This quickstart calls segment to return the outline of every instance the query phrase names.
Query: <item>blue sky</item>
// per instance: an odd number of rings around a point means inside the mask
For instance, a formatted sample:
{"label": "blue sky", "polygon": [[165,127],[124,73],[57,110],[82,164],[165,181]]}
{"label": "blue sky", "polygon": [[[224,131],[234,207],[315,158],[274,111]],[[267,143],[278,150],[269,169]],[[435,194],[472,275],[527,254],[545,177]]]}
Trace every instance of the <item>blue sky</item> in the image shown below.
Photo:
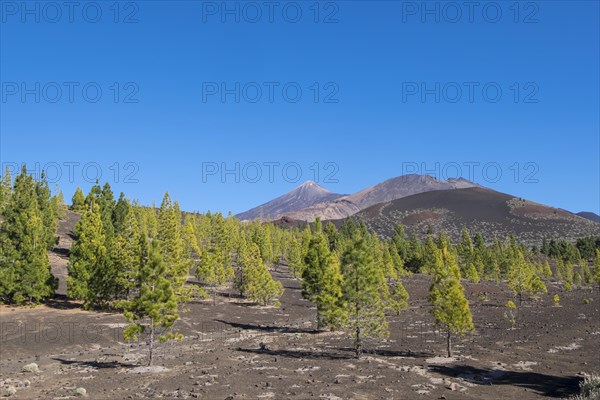
{"label": "blue sky", "polygon": [[[26,162],[32,170],[45,166],[69,199],[77,185],[88,190],[99,169],[115,189],[148,205],[168,191],[187,210],[244,211],[294,188],[309,178],[334,191],[348,194],[404,172],[430,173],[442,178],[461,175],[493,189],[574,211],[600,211],[599,40],[600,9],[597,1],[481,2],[471,11],[459,2],[416,2],[393,1],[279,2],[271,9],[263,2],[228,2],[225,10],[220,2],[183,1],[81,2],[73,9],[51,3],[1,1],[1,77],[0,160],[3,165]],[[240,170],[221,176],[222,169],[235,170]]]}

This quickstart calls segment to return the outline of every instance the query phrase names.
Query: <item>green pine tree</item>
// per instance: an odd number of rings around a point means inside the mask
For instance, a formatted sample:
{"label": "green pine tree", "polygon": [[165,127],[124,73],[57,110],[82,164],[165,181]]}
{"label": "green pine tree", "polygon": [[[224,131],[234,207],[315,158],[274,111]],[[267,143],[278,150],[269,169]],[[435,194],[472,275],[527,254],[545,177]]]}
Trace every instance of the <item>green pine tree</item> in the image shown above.
{"label": "green pine tree", "polygon": [[58,242],[57,230],[58,226],[58,216],[52,202],[52,197],[44,171],[42,171],[40,180],[35,185],[38,204],[44,228],[44,233],[46,245],[48,250],[52,249]]}
{"label": "green pine tree", "polygon": [[471,311],[470,312],[469,304],[463,293],[463,288],[460,282],[460,272],[454,254],[444,245],[441,250],[435,249],[435,255],[436,261],[434,265],[433,276],[433,282],[430,288],[429,295],[429,300],[433,306],[432,313],[437,324],[441,326],[446,330],[447,336],[447,349],[448,357],[452,357],[451,344],[451,337],[452,333],[463,335],[467,332],[474,330]]}
{"label": "green pine tree", "polygon": [[163,199],[158,215],[158,233],[157,238],[161,243],[161,248],[163,259],[167,267],[167,278],[171,280],[175,292],[180,298],[179,302],[189,302],[194,294],[185,286],[189,273],[193,261],[184,237],[182,225],[182,216],[177,203],[173,203],[168,193],[166,193]]}
{"label": "green pine tree", "polygon": [[75,229],[76,239],[71,249],[68,267],[69,275],[67,279],[67,295],[73,299],[84,300],[86,307],[94,307],[104,305],[108,301],[106,292],[110,287],[113,276],[103,276],[108,263],[107,256],[106,238],[103,229],[99,205],[91,204],[90,208],[86,210]]}
{"label": "green pine tree", "polygon": [[154,240],[149,247],[145,237],[141,244],[141,265],[136,278],[136,288],[135,295],[131,300],[122,302],[119,306],[124,309],[124,316],[131,323],[123,332],[125,339],[137,340],[139,333],[150,332],[148,341],[149,351],[148,365],[152,365],[154,346],[157,339],[162,342],[167,340],[182,339],[182,335],[173,333],[172,329],[174,324],[179,317],[177,313],[179,296],[175,293],[172,280],[166,278],[168,268],[161,258],[165,252],[161,250],[159,241]]}
{"label": "green pine tree", "polygon": [[385,303],[381,296],[381,281],[373,257],[373,251],[369,246],[370,242],[360,231],[356,231],[345,247],[341,260],[341,267],[343,279],[342,288],[342,303],[346,305],[347,321],[344,328],[353,336],[356,355],[359,359],[363,351],[365,337],[385,337],[389,335],[388,324],[384,311]]}
{"label": "green pine tree", "polygon": [[72,202],[71,209],[72,211],[80,213],[84,212],[86,208],[85,201],[85,197],[83,192],[78,186],[72,198]]}
{"label": "green pine tree", "polygon": [[260,254],[260,250],[257,244],[253,243],[250,247],[249,252],[249,263],[246,269],[245,295],[251,300],[262,305],[266,305],[280,297],[283,293],[283,288],[282,283],[273,279],[269,271]]}
{"label": "green pine tree", "polygon": [[289,242],[288,257],[288,265],[290,270],[294,276],[298,277],[302,276],[303,271],[304,267],[302,256],[302,251],[301,246],[295,235],[292,235]]}
{"label": "green pine tree", "polygon": [[38,196],[36,190],[36,184],[23,166],[21,174],[15,178],[13,190],[2,212],[3,221],[0,227],[0,301],[10,303],[38,302],[52,295],[57,285],[57,281],[51,273],[47,252],[48,240],[48,232],[38,202]]}
{"label": "green pine tree", "polygon": [[599,291],[600,289],[600,249],[596,249],[596,255],[594,261],[593,281],[597,283],[599,287]]}

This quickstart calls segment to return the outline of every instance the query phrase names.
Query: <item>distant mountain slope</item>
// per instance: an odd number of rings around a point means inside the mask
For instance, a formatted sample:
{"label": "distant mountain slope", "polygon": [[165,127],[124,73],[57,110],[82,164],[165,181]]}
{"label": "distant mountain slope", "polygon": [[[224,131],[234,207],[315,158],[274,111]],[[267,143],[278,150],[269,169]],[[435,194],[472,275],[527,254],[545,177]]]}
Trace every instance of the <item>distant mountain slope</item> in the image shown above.
{"label": "distant mountain slope", "polygon": [[592,212],[580,212],[576,214],[576,215],[594,222],[600,223],[600,215],[598,215]]}
{"label": "distant mountain slope", "polygon": [[[572,240],[579,237],[593,234],[600,235],[600,225],[561,209],[554,208],[515,197],[510,195],[479,187],[465,189],[433,191],[414,195],[372,206],[352,216],[355,220],[362,220],[381,236],[388,237],[392,235],[394,227],[399,223],[405,225],[408,231],[424,236],[429,226],[436,232],[443,231],[449,234],[453,241],[459,239],[462,226],[467,226],[472,232],[481,231],[488,240],[496,236],[503,238],[513,233],[525,243],[539,245],[544,237]],[[343,221],[335,221],[339,226]]]}
{"label": "distant mountain slope", "polygon": [[269,219],[275,219],[284,214],[300,210],[318,203],[330,201],[341,197],[345,195],[334,193],[324,188],[312,181],[307,181],[297,188],[288,193],[261,205],[236,215],[236,217],[242,220],[249,220],[258,218]]}
{"label": "distant mountain slope", "polygon": [[478,187],[478,185],[462,178],[445,180],[440,180],[427,175],[409,174],[390,179],[351,195],[344,196],[331,201],[320,203],[292,213],[284,214],[289,218],[297,220],[313,221],[317,217],[324,219],[338,219],[347,217],[373,205],[420,193],[438,190],[446,190]]}

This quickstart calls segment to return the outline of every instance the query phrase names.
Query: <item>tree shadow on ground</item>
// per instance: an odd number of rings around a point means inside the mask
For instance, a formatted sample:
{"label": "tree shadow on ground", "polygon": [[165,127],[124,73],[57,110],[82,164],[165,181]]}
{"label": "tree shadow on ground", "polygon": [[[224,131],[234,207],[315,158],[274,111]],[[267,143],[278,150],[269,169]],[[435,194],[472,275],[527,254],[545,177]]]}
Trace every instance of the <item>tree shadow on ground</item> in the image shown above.
{"label": "tree shadow on ground", "polygon": [[117,361],[104,362],[96,361],[89,361],[69,360],[63,359],[65,358],[54,357],[53,360],[58,361],[62,364],[67,365],[74,365],[82,367],[91,367],[100,369],[115,368],[132,368],[137,367],[140,365],[126,363],[122,363]]}
{"label": "tree shadow on ground", "polygon": [[446,376],[455,377],[460,377],[470,383],[481,385],[510,385],[525,388],[536,392],[541,395],[548,397],[561,398],[568,397],[579,392],[579,383],[582,378],[574,376],[564,377],[555,376],[526,371],[508,371],[492,369],[485,369],[462,365],[431,365],[430,370]]}
{"label": "tree shadow on ground", "polygon": [[255,354],[259,354],[273,356],[279,356],[288,358],[303,359],[316,359],[339,360],[346,360],[355,358],[354,354],[343,354],[331,352],[308,351],[288,350],[257,349],[248,349],[238,348],[237,350],[242,352]]}
{"label": "tree shadow on ground", "polygon": [[[288,350],[282,349],[276,350],[272,349],[266,348],[252,349],[237,348],[238,351],[249,353],[291,358],[341,360],[345,360],[356,359],[355,348],[334,348],[333,351],[318,351],[296,350]],[[431,356],[426,353],[418,353],[397,351],[372,349],[363,351],[363,356],[376,355],[387,357],[414,357],[425,358]]]}
{"label": "tree shadow on ground", "polygon": [[55,294],[54,296],[46,300],[44,304],[48,307],[60,310],[65,310],[82,309],[83,303],[79,301],[73,301],[67,298],[67,296],[59,294]]}
{"label": "tree shadow on ground", "polygon": [[[402,351],[385,349],[364,349],[362,354],[368,355],[372,355],[386,357],[397,357],[420,358],[429,358],[433,356],[433,354],[424,352]],[[337,350],[349,352],[355,352],[355,348],[344,347],[340,348],[337,348]]]}
{"label": "tree shadow on ground", "polygon": [[232,322],[216,319],[214,321],[228,325],[235,328],[246,330],[254,330],[266,332],[288,333],[289,334],[296,333],[313,334],[317,334],[321,332],[320,330],[295,327],[279,326],[263,325],[249,324]]}
{"label": "tree shadow on ground", "polygon": [[68,258],[70,254],[70,249],[62,247],[54,247],[52,250],[53,253],[60,257],[64,258]]}

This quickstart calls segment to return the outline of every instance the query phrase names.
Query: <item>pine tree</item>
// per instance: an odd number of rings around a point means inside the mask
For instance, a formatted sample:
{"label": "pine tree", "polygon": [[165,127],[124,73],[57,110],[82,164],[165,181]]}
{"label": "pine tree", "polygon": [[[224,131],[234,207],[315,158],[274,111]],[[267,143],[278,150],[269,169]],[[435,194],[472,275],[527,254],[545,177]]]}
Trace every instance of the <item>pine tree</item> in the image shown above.
{"label": "pine tree", "polygon": [[523,295],[529,295],[534,296],[540,293],[548,292],[542,281],[532,269],[531,265],[526,260],[521,250],[517,250],[508,272],[508,286],[519,298],[519,304],[522,305]]}
{"label": "pine tree", "polygon": [[11,171],[9,167],[7,166],[0,182],[0,212],[1,214],[5,206],[8,202],[10,198],[12,191],[12,182]]}
{"label": "pine tree", "polygon": [[594,264],[593,279],[599,286],[599,291],[600,289],[600,249],[596,249],[596,255],[594,260]]}
{"label": "pine tree", "polygon": [[375,239],[377,242],[375,246],[378,250],[381,255],[381,260],[383,272],[385,276],[389,280],[394,280],[398,279],[398,274],[396,269],[388,246],[385,242],[380,242],[376,237]]}
{"label": "pine tree", "polygon": [[136,278],[137,289],[133,298],[129,301],[125,301],[120,305],[124,310],[124,316],[131,323],[123,332],[125,339],[137,340],[139,334],[149,330],[149,354],[148,365],[152,365],[154,345],[158,335],[159,342],[175,339],[182,340],[182,335],[171,333],[173,325],[179,317],[177,313],[178,305],[178,299],[173,286],[173,281],[165,277],[168,269],[162,258],[164,252],[160,248],[159,242],[154,240],[148,249],[148,241],[144,238],[141,243],[141,266]]}
{"label": "pine tree", "polygon": [[302,276],[303,270],[304,269],[303,264],[302,253],[301,246],[297,239],[295,235],[292,235],[289,243],[288,256],[288,265],[290,270],[294,276],[298,277]]}
{"label": "pine tree", "polygon": [[130,212],[132,207],[130,202],[125,196],[125,194],[121,192],[118,200],[113,210],[112,221],[113,226],[116,234],[121,233],[124,228],[125,219]]}
{"label": "pine tree", "polygon": [[147,237],[140,230],[133,209],[130,207],[119,227],[120,231],[114,239],[110,247],[109,252],[110,261],[116,273],[115,290],[115,297],[121,299],[128,299],[134,287],[136,277],[139,271],[140,249],[140,236]]}
{"label": "pine tree", "polygon": [[48,234],[38,202],[38,197],[35,184],[32,177],[27,174],[25,165],[21,173],[15,180],[13,190],[2,212],[3,221],[0,227],[0,301],[11,303],[38,302],[52,295],[56,287],[57,281],[51,274],[49,261],[47,253]]}
{"label": "pine tree", "polygon": [[161,243],[161,248],[163,259],[167,267],[167,278],[170,279],[176,294],[180,297],[180,302],[186,302],[191,300],[192,293],[184,287],[188,277],[189,271],[193,261],[186,245],[183,234],[181,223],[182,216],[177,203],[173,204],[168,193],[166,193],[163,199],[158,215],[158,233],[157,238]]}
{"label": "pine tree", "polygon": [[58,219],[62,219],[66,218],[68,209],[65,202],[63,192],[56,186],[56,193],[51,199],[51,204],[54,214]]}
{"label": "pine tree", "polygon": [[551,277],[552,275],[552,271],[549,264],[547,260],[546,260],[543,265],[542,273],[545,278],[547,279]]}
{"label": "pine tree", "polygon": [[342,302],[346,305],[347,319],[345,328],[353,335],[356,357],[360,358],[364,345],[364,339],[370,337],[385,337],[389,334],[387,321],[384,313],[385,305],[380,293],[381,281],[373,259],[373,251],[369,247],[369,242],[360,231],[356,231],[345,248],[341,261],[341,267],[343,279],[342,290]]}
{"label": "pine tree", "polygon": [[103,274],[107,265],[107,256],[106,239],[103,229],[99,206],[92,203],[90,207],[86,210],[75,229],[76,240],[73,244],[70,255],[68,267],[69,275],[67,279],[67,295],[73,299],[84,300],[87,307],[96,306],[106,300],[104,290],[110,283],[106,285],[101,284],[104,279]]}
{"label": "pine tree", "polygon": [[393,311],[396,315],[400,315],[401,311],[406,310],[408,306],[409,295],[402,283],[401,279],[397,279],[393,284],[392,290],[388,302],[388,308]]}
{"label": "pine tree", "polygon": [[438,248],[434,242],[431,236],[428,236],[425,243],[424,248],[424,254],[423,263],[420,271],[418,272],[425,273],[433,273],[435,269],[437,260],[436,256]]}
{"label": "pine tree", "polygon": [[405,277],[410,275],[410,272],[404,268],[405,263],[398,253],[396,246],[392,242],[388,247],[394,268],[398,277]]}
{"label": "pine tree", "polygon": [[44,171],[42,171],[40,180],[35,185],[37,200],[44,228],[44,233],[46,245],[48,250],[52,249],[58,242],[57,230],[58,226],[58,217],[55,212],[55,209],[52,205],[52,197]]}
{"label": "pine tree", "polygon": [[251,263],[250,254],[248,247],[248,243],[246,237],[242,234],[238,243],[238,247],[236,251],[236,268],[234,280],[234,288],[238,290],[241,296],[245,295],[247,287],[247,280],[246,276]]}
{"label": "pine tree", "polygon": [[71,210],[75,212],[81,213],[85,211],[86,207],[85,201],[85,197],[83,192],[78,186],[72,198],[72,203]]}
{"label": "pine tree", "polygon": [[476,283],[480,282],[480,278],[477,270],[475,266],[474,262],[467,262],[467,265],[465,269],[465,278],[470,281],[474,283]]}
{"label": "pine tree", "polygon": [[282,283],[273,279],[269,271],[260,254],[260,250],[257,244],[253,243],[250,247],[249,252],[249,264],[246,269],[246,282],[245,293],[248,299],[260,304],[265,305],[278,298],[283,294],[283,288]]}
{"label": "pine tree", "polygon": [[314,301],[314,297],[318,295],[322,286],[323,274],[331,260],[331,252],[325,236],[321,234],[316,234],[310,239],[304,259],[304,263],[305,267],[302,273],[302,295],[306,300]]}
{"label": "pine tree", "polygon": [[330,262],[326,263],[326,268],[323,273],[322,287],[319,293],[314,300],[317,305],[317,327],[326,327],[332,330],[342,327],[347,323],[348,317],[347,310],[342,297],[343,296],[342,289],[343,278],[340,268],[340,262],[336,253],[332,252],[330,256],[331,258]]}
{"label": "pine tree", "polygon": [[221,247],[216,246],[212,249],[208,250],[205,249],[201,254],[199,263],[196,270],[196,276],[200,281],[208,284],[213,287],[213,304],[216,304],[216,293],[218,288],[230,281],[234,274],[234,272],[228,260],[225,256]]}
{"label": "pine tree", "polygon": [[340,289],[341,277],[339,270],[338,261],[335,256],[331,253],[327,237],[319,230],[318,230],[311,239],[304,262],[305,267],[302,276],[303,297],[316,303],[317,307],[317,328],[320,329],[325,326],[334,327],[336,325],[330,321],[338,319],[335,317],[328,317],[327,314],[336,314],[340,299],[341,287]]}
{"label": "pine tree", "polygon": [[430,288],[429,295],[429,300],[433,306],[432,313],[437,324],[441,326],[446,330],[447,336],[447,349],[448,357],[452,357],[451,346],[451,333],[463,335],[467,332],[474,330],[471,311],[470,312],[469,304],[463,293],[463,288],[460,282],[460,272],[454,254],[445,245],[441,250],[435,249],[435,255],[436,261],[434,265],[433,276],[433,283]]}

